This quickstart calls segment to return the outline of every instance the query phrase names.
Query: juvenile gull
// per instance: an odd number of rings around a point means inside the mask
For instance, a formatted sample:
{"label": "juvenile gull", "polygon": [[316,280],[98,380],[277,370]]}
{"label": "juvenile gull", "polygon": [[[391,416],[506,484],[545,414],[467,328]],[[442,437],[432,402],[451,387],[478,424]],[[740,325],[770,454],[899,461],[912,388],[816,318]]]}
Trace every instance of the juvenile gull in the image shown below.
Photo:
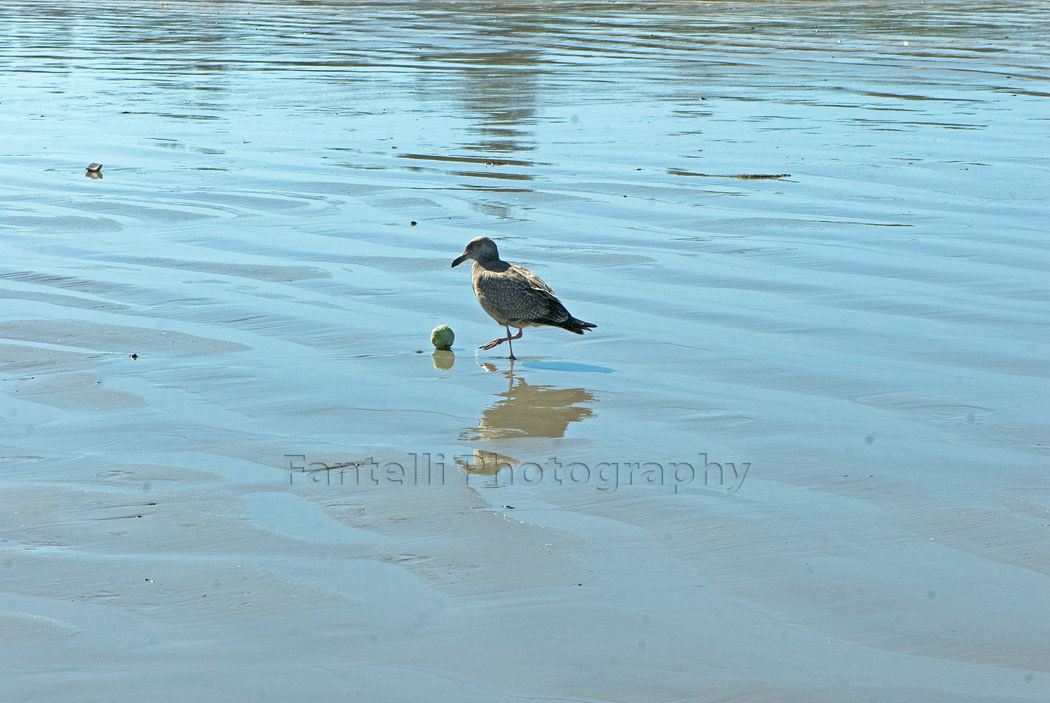
{"label": "juvenile gull", "polygon": [[[545,325],[559,327],[581,335],[586,330],[597,326],[574,318],[566,309],[546,283],[525,268],[501,260],[495,243],[487,237],[481,236],[469,242],[463,253],[451,262],[453,268],[467,259],[473,259],[472,274],[473,289],[483,310],[506,330],[507,336],[495,339],[481,346],[480,349],[491,349],[506,341],[510,350],[509,358],[514,359],[511,340],[520,338],[524,327]],[[517,334],[511,336],[510,326],[518,328]]]}

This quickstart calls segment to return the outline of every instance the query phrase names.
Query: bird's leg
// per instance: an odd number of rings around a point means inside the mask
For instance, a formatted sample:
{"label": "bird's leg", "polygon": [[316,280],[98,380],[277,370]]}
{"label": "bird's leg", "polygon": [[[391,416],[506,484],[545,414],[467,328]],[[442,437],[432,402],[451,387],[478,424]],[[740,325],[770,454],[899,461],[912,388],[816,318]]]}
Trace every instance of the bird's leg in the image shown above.
{"label": "bird's leg", "polygon": [[507,327],[507,339],[509,350],[509,354],[508,358],[512,361],[516,358],[513,354],[511,340],[521,338],[522,334],[522,328],[518,328],[518,332],[512,336],[510,334],[509,327]]}
{"label": "bird's leg", "polygon": [[485,344],[480,346],[479,349],[487,350],[493,348],[506,341],[507,341],[507,338],[502,337],[493,340]]}
{"label": "bird's leg", "polygon": [[511,348],[510,354],[510,358],[513,358],[512,346],[509,340],[521,338],[523,329],[519,328],[517,334],[512,336],[509,330],[509,326],[505,326],[505,327],[508,336],[495,339],[479,347],[479,349],[487,350],[493,348],[506,341]]}

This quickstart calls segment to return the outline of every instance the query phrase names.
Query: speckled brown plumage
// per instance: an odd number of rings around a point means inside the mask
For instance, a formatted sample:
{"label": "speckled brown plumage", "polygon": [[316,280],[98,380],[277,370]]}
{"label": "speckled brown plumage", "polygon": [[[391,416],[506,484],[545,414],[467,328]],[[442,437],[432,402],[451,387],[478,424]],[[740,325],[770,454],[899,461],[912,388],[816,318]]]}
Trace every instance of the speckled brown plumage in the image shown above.
{"label": "speckled brown plumage", "polygon": [[[473,259],[472,282],[476,297],[487,314],[506,328],[507,336],[493,340],[479,348],[490,349],[507,340],[510,347],[509,358],[514,359],[511,340],[520,338],[524,327],[544,325],[558,327],[579,334],[597,326],[573,317],[546,283],[526,269],[500,259],[496,244],[487,237],[477,237],[468,244],[463,253],[452,262],[453,268],[466,259]],[[511,336],[510,327],[518,327],[518,334]]]}

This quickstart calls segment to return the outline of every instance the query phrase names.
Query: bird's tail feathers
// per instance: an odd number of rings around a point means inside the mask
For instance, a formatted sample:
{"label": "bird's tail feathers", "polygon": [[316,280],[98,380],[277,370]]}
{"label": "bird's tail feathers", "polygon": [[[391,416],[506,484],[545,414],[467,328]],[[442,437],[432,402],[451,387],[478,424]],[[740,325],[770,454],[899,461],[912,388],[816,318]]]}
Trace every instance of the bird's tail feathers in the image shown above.
{"label": "bird's tail feathers", "polygon": [[584,331],[596,328],[597,325],[574,318],[570,316],[565,322],[560,325],[562,328],[574,333],[582,335]]}

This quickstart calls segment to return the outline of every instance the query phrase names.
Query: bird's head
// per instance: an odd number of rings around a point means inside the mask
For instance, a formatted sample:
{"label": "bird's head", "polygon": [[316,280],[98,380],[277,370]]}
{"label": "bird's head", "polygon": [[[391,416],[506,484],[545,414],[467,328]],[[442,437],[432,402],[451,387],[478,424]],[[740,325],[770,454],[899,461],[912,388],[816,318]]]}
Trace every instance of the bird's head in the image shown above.
{"label": "bird's head", "polygon": [[453,260],[451,266],[454,267],[468,259],[472,259],[479,262],[499,261],[499,256],[497,246],[489,237],[481,236],[470,241],[460,256]]}

